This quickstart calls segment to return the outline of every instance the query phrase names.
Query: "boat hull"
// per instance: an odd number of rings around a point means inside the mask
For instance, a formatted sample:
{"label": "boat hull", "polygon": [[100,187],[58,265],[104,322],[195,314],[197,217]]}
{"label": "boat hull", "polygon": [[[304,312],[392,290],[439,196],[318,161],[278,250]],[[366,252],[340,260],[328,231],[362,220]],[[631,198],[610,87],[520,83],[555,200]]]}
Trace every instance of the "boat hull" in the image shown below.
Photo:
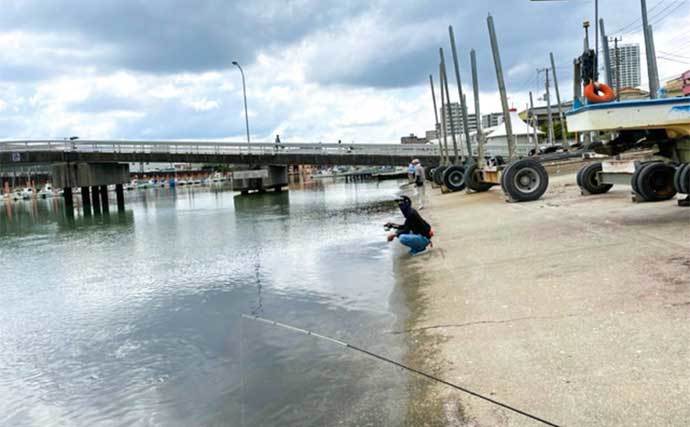
{"label": "boat hull", "polygon": [[690,98],[668,98],[666,99],[618,102],[595,104],[591,104],[572,111],[566,114],[567,125],[570,132],[656,129],[665,129],[670,137],[690,136]]}

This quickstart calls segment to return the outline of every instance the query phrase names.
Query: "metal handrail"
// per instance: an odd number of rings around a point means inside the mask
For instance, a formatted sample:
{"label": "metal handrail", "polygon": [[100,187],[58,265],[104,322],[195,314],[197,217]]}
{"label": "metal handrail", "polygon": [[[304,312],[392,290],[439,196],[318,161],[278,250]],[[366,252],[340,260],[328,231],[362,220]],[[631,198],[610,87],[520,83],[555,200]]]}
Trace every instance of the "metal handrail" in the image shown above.
{"label": "metal handrail", "polygon": [[0,141],[0,152],[15,151],[51,151],[117,153],[166,153],[185,154],[241,154],[245,155],[289,153],[310,154],[347,155],[356,154],[363,155],[374,154],[397,155],[413,157],[418,156],[431,156],[438,155],[438,147],[428,144],[380,144],[376,143],[362,144],[312,143],[247,143],[208,141],[155,141],[133,140],[81,140],[75,141],[53,140],[16,140],[12,141]]}

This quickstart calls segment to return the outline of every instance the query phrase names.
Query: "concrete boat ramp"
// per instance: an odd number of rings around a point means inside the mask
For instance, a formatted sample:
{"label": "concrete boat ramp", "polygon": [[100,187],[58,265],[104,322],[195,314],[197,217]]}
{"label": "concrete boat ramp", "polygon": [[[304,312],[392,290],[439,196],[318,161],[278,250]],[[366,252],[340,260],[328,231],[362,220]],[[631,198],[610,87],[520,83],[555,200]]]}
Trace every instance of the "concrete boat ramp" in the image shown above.
{"label": "concrete boat ramp", "polygon": [[[630,187],[615,187],[609,194],[582,197],[572,174],[553,178],[551,187],[542,200],[530,203],[506,203],[499,189],[473,194],[432,192],[429,209],[423,211],[435,228],[435,249],[424,256],[401,260],[404,286],[417,291],[419,303],[406,330],[424,357],[412,357],[428,371],[438,372],[444,379],[467,387],[561,425],[604,426],[686,425],[690,415],[690,290],[690,209],[678,207],[675,200],[657,203],[631,203]],[[516,426],[539,424],[527,418],[440,385],[429,385],[418,401],[438,411],[425,425]]]}

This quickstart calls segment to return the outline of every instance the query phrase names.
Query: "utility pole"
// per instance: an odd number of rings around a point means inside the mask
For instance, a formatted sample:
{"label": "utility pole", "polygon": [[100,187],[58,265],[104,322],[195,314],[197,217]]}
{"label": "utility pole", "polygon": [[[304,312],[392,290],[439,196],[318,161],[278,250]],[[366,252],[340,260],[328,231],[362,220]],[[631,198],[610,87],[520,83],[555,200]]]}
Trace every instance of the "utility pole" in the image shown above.
{"label": "utility pole", "polygon": [[[435,129],[440,129],[438,114],[434,86],[433,81],[433,77],[430,73],[429,78],[430,86],[432,97],[433,106],[435,119]],[[439,145],[440,153],[440,164],[443,164],[444,160],[444,155],[443,148],[440,135],[437,135]]]}
{"label": "utility pole", "polygon": [[444,111],[446,111],[445,100],[445,96],[443,88],[444,86],[444,79],[443,68],[441,63],[439,63],[439,79],[441,98],[441,129],[443,138],[445,158],[445,165],[449,164],[449,156],[447,136],[446,127],[446,120]]}
{"label": "utility pole", "polygon": [[611,66],[608,38],[606,35],[604,21],[602,17],[599,22],[601,37],[602,46],[604,55],[604,62],[606,81],[607,85],[612,85],[612,81]]}
{"label": "utility pole", "polygon": [[581,79],[581,66],[580,59],[576,58],[573,62],[573,90],[574,100],[581,101],[582,92]]}
{"label": "utility pole", "polygon": [[653,44],[651,30],[651,26],[649,25],[647,13],[646,0],[641,0],[641,9],[643,32],[645,43],[646,57],[649,85],[650,95],[651,99],[656,99],[659,86],[659,82],[655,77],[655,66],[656,58],[654,54]]}
{"label": "utility pole", "polygon": [[598,49],[599,45],[598,32],[598,27],[597,23],[599,22],[598,9],[598,0],[594,0],[595,4],[595,19],[594,23],[595,25],[595,52],[594,61],[595,79],[597,78],[598,72]]}
{"label": "utility pole", "polygon": [[620,101],[620,54],[619,50],[618,45],[619,38],[617,36],[614,40],[614,51],[615,55],[616,73],[616,97],[617,101]]}
{"label": "utility pole", "polygon": [[548,133],[548,141],[549,145],[554,145],[554,130],[553,125],[552,110],[550,100],[550,93],[549,68],[545,68],[543,69],[537,69],[537,73],[544,72],[546,77],[545,82],[545,93],[544,97],[547,104]]}
{"label": "utility pole", "polygon": [[475,114],[477,126],[476,136],[477,142],[477,158],[480,165],[484,165],[484,138],[482,120],[480,109],[479,92],[477,69],[476,53],[473,48],[470,52],[472,78]]}
{"label": "utility pole", "polygon": [[535,148],[538,152],[538,136],[537,127],[538,123],[537,122],[536,115],[534,114],[534,110],[533,95],[531,91],[529,92],[530,106],[530,121],[533,128],[533,135]]}
{"label": "utility pole", "polygon": [[453,144],[454,154],[454,164],[459,164],[459,157],[456,136],[456,132],[450,106],[451,106],[448,87],[448,82],[443,51],[443,49],[439,48],[440,57],[441,61],[443,89],[445,92],[445,97],[447,104],[446,112],[450,121],[451,135]]}
{"label": "utility pole", "polygon": [[472,162],[472,153],[470,137],[470,132],[468,122],[467,108],[466,107],[465,98],[463,94],[462,85],[459,70],[459,65],[453,29],[450,25],[448,28],[454,65],[454,68],[459,96],[461,109],[463,123],[463,127],[467,150],[468,162]]}
{"label": "utility pole", "polygon": [[660,84],[658,71],[658,67],[656,59],[654,36],[653,30],[651,24],[649,27],[649,42],[653,68],[654,77],[654,81],[656,86],[656,89],[654,98],[658,98],[658,91],[660,88]]}
{"label": "utility pole", "polygon": [[554,80],[554,85],[556,96],[557,104],[558,102],[559,119],[561,127],[563,149],[568,152],[569,146],[567,136],[567,132],[565,118],[561,101],[556,69],[555,65],[554,56],[552,52],[550,54],[551,68]]}
{"label": "utility pole", "polygon": [[487,24],[488,26],[492,51],[496,72],[497,80],[501,101],[508,145],[509,159],[511,161],[515,159],[516,143],[513,134],[509,108],[508,104],[505,84],[499,50],[494,25],[493,18],[490,14],[487,18]]}

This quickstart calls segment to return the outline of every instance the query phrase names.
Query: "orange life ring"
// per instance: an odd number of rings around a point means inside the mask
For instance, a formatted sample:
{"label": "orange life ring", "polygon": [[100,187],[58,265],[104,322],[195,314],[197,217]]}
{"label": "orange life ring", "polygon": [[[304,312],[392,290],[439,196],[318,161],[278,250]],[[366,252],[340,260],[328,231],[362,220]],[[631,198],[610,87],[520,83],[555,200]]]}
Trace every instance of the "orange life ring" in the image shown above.
{"label": "orange life ring", "polygon": [[584,94],[587,99],[592,103],[600,103],[613,101],[615,99],[615,95],[613,89],[609,86],[603,83],[598,83],[592,82],[584,87]]}

